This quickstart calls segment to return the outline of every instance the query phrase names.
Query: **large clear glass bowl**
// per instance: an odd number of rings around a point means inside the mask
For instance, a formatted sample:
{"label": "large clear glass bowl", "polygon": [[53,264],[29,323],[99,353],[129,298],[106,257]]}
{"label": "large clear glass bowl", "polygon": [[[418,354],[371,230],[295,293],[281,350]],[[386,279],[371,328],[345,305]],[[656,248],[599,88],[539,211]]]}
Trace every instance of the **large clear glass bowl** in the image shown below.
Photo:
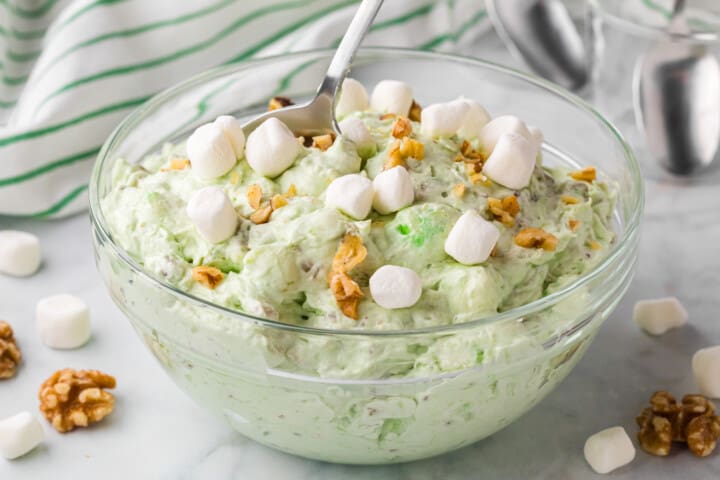
{"label": "large clear glass bowl", "polygon": [[[330,50],[279,56],[216,69],[193,78],[155,97],[124,120],[105,144],[94,171],[90,190],[92,222],[98,267],[112,297],[170,376],[199,404],[225,417],[237,431],[263,444],[301,456],[333,462],[364,464],[400,462],[434,456],[475,442],[510,424],[554,389],[578,361],[627,288],[634,271],[643,198],[641,175],[632,153],[616,130],[580,99],[548,83],[507,68],[468,58],[401,50],[367,49],[359,53],[351,74],[369,87],[384,77],[408,81],[422,105],[463,95],[479,100],[494,115],[512,113],[541,128],[546,138],[543,150],[545,164],[594,165],[618,193],[613,223],[618,236],[602,263],[565,288],[522,307],[466,323],[419,330],[374,332],[320,330],[279,323],[217,306],[179,290],[151,274],[116,243],[104,217],[101,200],[112,187],[111,169],[119,158],[135,162],[158,150],[164,142],[180,140],[197,126],[221,114],[232,113],[244,118],[264,110],[268,99],[279,94],[298,99],[308,96],[318,84],[330,57]],[[380,352],[394,354],[393,374],[357,376],[329,374],[318,369],[314,358],[371,362]],[[432,376],[413,374],[417,353],[432,350],[445,353],[436,360],[443,373]],[[481,363],[473,368],[463,368],[468,342],[483,345]]]}

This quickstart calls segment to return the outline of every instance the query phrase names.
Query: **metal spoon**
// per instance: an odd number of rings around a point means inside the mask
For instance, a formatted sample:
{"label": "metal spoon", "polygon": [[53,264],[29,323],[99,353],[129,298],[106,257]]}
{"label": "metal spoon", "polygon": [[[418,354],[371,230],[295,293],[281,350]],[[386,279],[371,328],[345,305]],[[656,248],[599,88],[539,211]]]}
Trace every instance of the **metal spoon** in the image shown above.
{"label": "metal spoon", "polygon": [[587,83],[589,67],[583,39],[575,26],[565,5],[558,0],[487,0],[486,3],[490,19],[499,35],[512,53],[523,61],[536,73],[569,89],[579,90]]}
{"label": "metal spoon", "polygon": [[348,73],[349,67],[360,45],[382,4],[384,0],[363,0],[352,20],[333,57],[324,78],[313,99],[307,103],[274,110],[265,113],[244,124],[243,129],[246,136],[266,120],[272,117],[276,117],[284,123],[294,132],[314,132],[323,133],[334,131],[340,133],[334,114],[334,101],[339,88]]}
{"label": "metal spoon", "polygon": [[689,41],[685,37],[690,32],[684,12],[686,0],[676,0],[667,31],[669,38],[658,42],[641,58],[636,68],[634,78],[634,103],[638,127],[645,135],[647,146],[653,156],[669,171],[680,174],[689,174],[711,164],[717,154],[720,141],[720,64],[704,45]]}

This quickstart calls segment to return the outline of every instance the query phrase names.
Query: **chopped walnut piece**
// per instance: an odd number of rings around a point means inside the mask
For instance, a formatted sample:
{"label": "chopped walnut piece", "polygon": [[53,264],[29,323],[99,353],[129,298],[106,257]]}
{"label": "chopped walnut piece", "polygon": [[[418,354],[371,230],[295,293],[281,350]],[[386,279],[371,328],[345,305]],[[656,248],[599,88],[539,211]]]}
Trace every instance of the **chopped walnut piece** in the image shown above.
{"label": "chopped walnut piece", "polygon": [[283,207],[287,205],[288,203],[287,199],[282,195],[278,194],[276,194],[271,198],[270,202],[271,208],[272,206],[273,211]]}
{"label": "chopped walnut piece", "polygon": [[406,166],[405,160],[400,151],[400,141],[396,139],[390,146],[388,152],[388,156],[384,164],[383,169],[387,170],[397,166]]}
{"label": "chopped walnut piece", "polygon": [[202,265],[193,268],[192,275],[193,280],[212,290],[216,288],[224,279],[224,273],[220,270],[214,267]]}
{"label": "chopped walnut piece", "polygon": [[162,168],[161,171],[166,172],[172,170],[183,170],[190,167],[191,163],[189,159],[185,158],[172,158],[170,161],[170,165],[166,168]]}
{"label": "chopped walnut piece", "polygon": [[114,388],[116,384],[115,378],[111,376],[96,370],[82,370],[64,369],[57,371],[41,385],[38,395],[40,402],[40,411],[58,432],[63,433],[68,432],[77,427],[86,427],[92,423],[98,422],[108,415],[113,411],[114,403],[114,396],[104,390]]}
{"label": "chopped walnut piece", "polygon": [[13,377],[16,373],[16,369],[21,360],[22,355],[15,340],[12,328],[7,322],[0,320],[0,379],[5,379]]}
{"label": "chopped walnut piece", "polygon": [[421,120],[422,108],[414,99],[409,110],[408,118],[413,121],[418,122],[422,121]]}
{"label": "chopped walnut piece", "polygon": [[686,435],[688,448],[697,456],[702,457],[710,455],[715,449],[718,437],[717,432],[718,428],[717,424],[718,422],[717,417],[699,416],[691,420],[687,426]]}
{"label": "chopped walnut piece", "polygon": [[602,245],[599,242],[592,240],[588,242],[588,247],[593,250],[600,250],[602,249]]}
{"label": "chopped walnut piece", "polygon": [[367,248],[362,244],[362,240],[359,236],[352,234],[346,234],[343,238],[334,257],[328,277],[329,286],[335,297],[338,305],[346,316],[355,319],[359,318],[357,310],[359,300],[364,296],[358,284],[349,277],[347,273],[362,262],[367,257]]}
{"label": "chopped walnut piece", "polygon": [[579,220],[574,219],[570,219],[568,222],[568,227],[569,227],[571,231],[575,232],[579,227],[581,223]]}
{"label": "chopped walnut piece", "polygon": [[335,135],[331,133],[321,135],[312,137],[312,147],[320,149],[321,151],[325,151],[332,146],[335,139]]}
{"label": "chopped walnut piece", "polygon": [[330,279],[330,287],[343,314],[356,320],[358,319],[358,304],[360,299],[364,296],[358,284],[345,273],[334,273]]}
{"label": "chopped walnut piece", "polygon": [[289,97],[276,96],[271,99],[268,104],[268,111],[271,111],[289,106],[295,104]]}
{"label": "chopped walnut piece", "polygon": [[393,113],[384,113],[378,118],[382,121],[392,119],[394,119],[397,115]]}
{"label": "chopped walnut piece", "polygon": [[402,138],[411,135],[413,130],[412,125],[409,120],[409,119],[403,116],[398,116],[395,120],[392,127],[392,136],[396,138]]}
{"label": "chopped walnut piece", "polygon": [[569,173],[569,176],[576,180],[581,181],[589,182],[589,183],[593,182],[596,178],[596,169],[593,167],[587,167],[580,170]]}
{"label": "chopped walnut piece", "polygon": [[346,273],[364,261],[367,255],[367,250],[362,241],[361,237],[354,234],[346,234],[343,238],[333,259],[331,268],[331,272],[336,273]]}
{"label": "chopped walnut piece", "polygon": [[580,203],[580,200],[576,197],[568,195],[562,195],[561,197],[561,201],[566,204],[570,205],[572,204],[576,204]]}
{"label": "chopped walnut piece", "polygon": [[296,196],[297,192],[296,186],[293,182],[288,188],[285,194],[286,199],[287,198],[291,198],[295,196]]}
{"label": "chopped walnut piece", "polygon": [[667,418],[653,414],[651,408],[644,408],[636,420],[640,428],[638,435],[638,439],[641,447],[647,452],[653,455],[662,456],[667,456],[670,452],[672,441],[672,428],[671,423]]}
{"label": "chopped walnut piece", "polygon": [[260,207],[262,199],[262,190],[259,184],[253,184],[248,187],[247,194],[248,203],[250,207],[256,210]]}
{"label": "chopped walnut piece", "polygon": [[493,197],[488,198],[488,209],[495,219],[499,220],[504,225],[509,228],[514,226],[515,220],[515,216],[520,212],[520,208],[516,195],[510,195],[502,199],[492,198]]}
{"label": "chopped walnut piece", "polygon": [[401,155],[405,158],[411,157],[417,159],[415,160],[420,160],[424,159],[424,144],[416,140],[410,138],[404,137],[401,141],[399,149]]}
{"label": "chopped walnut piece", "polygon": [[460,153],[463,157],[466,162],[474,163],[475,162],[480,161],[480,162],[484,161],[484,157],[480,152],[473,149],[470,143],[466,140],[464,140],[460,147]]}
{"label": "chopped walnut piece", "polygon": [[260,207],[251,214],[249,218],[253,223],[258,224],[263,224],[268,222],[272,214],[273,210],[271,203],[268,203]]}
{"label": "chopped walnut piece", "polygon": [[515,235],[514,240],[515,244],[524,248],[541,248],[547,251],[553,251],[557,248],[558,241],[557,237],[541,229],[532,227],[522,229]]}
{"label": "chopped walnut piece", "polygon": [[462,198],[466,192],[466,188],[465,184],[461,183],[458,183],[453,187],[452,192],[454,196],[458,198]]}

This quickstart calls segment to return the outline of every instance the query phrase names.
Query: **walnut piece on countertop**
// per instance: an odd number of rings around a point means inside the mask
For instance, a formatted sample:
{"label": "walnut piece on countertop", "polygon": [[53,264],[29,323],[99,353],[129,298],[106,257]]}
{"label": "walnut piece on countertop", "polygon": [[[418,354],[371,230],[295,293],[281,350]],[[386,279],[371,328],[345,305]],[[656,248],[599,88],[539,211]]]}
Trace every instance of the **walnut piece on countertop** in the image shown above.
{"label": "walnut piece on countertop", "polygon": [[638,435],[641,447],[650,454],[663,456],[668,455],[672,441],[686,443],[689,449],[697,456],[703,457],[711,454],[716,447],[717,440],[720,436],[720,417],[715,416],[715,408],[712,402],[702,395],[692,394],[685,395],[679,404],[671,394],[665,391],[659,391],[654,393],[650,399],[650,407],[646,407],[637,418],[637,422],[640,428]]}
{"label": "walnut piece on countertop", "polygon": [[638,439],[641,447],[647,452],[653,455],[660,456],[667,456],[670,452],[672,441],[672,426],[670,420],[664,417],[654,414],[651,409],[646,407],[636,419],[637,423],[640,428],[638,435]]}
{"label": "walnut piece on countertop", "polygon": [[15,375],[17,366],[20,362],[22,356],[15,340],[13,331],[11,327],[7,322],[0,320],[0,380],[10,378]]}
{"label": "walnut piece on countertop", "polygon": [[52,375],[41,385],[38,395],[40,402],[40,411],[58,432],[63,433],[68,432],[78,427],[86,427],[92,423],[99,422],[113,411],[114,405],[114,396],[105,390],[116,386],[115,378],[111,376],[96,370],[85,370],[63,369],[57,371]]}

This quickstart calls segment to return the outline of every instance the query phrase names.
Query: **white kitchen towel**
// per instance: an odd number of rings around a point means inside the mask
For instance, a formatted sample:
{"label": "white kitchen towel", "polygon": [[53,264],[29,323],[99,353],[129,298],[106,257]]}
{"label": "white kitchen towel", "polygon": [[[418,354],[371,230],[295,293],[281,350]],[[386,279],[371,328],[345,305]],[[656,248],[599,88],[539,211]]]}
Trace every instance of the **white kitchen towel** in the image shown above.
{"label": "white kitchen towel", "polygon": [[[87,184],[91,167],[103,142],[119,121],[153,94],[207,68],[256,57],[336,45],[356,8],[357,0],[0,0],[0,215],[58,217],[85,209]],[[364,44],[410,47],[426,50],[452,50],[474,40],[488,26],[483,0],[386,0]]]}

